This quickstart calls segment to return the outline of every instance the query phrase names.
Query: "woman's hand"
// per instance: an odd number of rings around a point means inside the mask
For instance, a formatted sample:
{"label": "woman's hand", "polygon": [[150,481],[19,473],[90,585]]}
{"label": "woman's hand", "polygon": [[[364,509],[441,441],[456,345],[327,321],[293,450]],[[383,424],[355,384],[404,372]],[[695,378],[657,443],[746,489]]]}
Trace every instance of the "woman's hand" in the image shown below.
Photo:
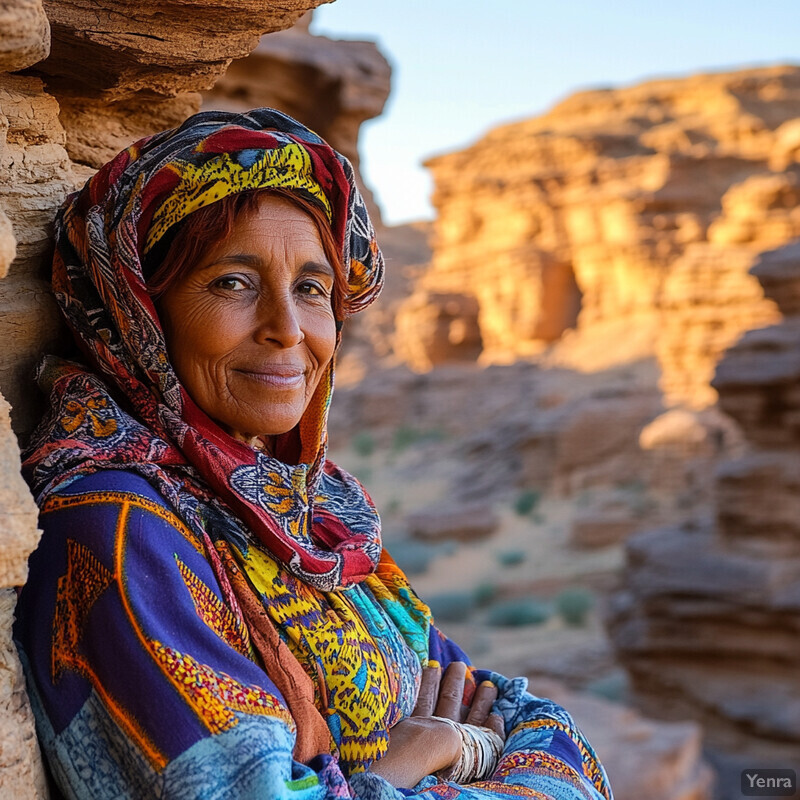
{"label": "woman's hand", "polygon": [[448,667],[442,678],[440,668],[424,668],[418,699],[413,715],[425,717],[433,715],[492,729],[505,739],[504,723],[501,716],[491,712],[491,708],[497,697],[497,687],[489,681],[485,681],[477,687],[470,706],[465,706],[462,701],[466,680],[467,668],[465,662],[453,662]]}
{"label": "woman's hand", "polygon": [[499,715],[490,713],[492,705],[497,696],[497,688],[489,681],[482,683],[476,690],[470,706],[466,707],[462,704],[467,668],[463,662],[452,662],[442,676],[440,668],[424,668],[417,704],[412,716],[401,721],[391,728],[389,746],[385,755],[370,766],[370,771],[383,777],[395,787],[411,788],[426,775],[453,767],[460,760],[462,743],[458,732],[445,722],[432,718],[433,715],[471,724],[489,727],[504,737],[503,721]]}
{"label": "woman's hand", "polygon": [[445,769],[460,761],[462,743],[459,733],[444,722],[427,717],[412,716],[402,720],[391,728],[389,746],[383,757],[371,765],[370,771],[381,776],[394,786],[402,788],[412,788],[426,775]]}

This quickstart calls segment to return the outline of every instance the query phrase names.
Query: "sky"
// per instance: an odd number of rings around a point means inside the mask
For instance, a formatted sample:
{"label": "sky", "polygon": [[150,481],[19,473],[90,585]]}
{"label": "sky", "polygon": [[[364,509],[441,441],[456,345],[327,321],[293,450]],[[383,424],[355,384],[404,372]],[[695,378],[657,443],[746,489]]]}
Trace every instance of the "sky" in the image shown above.
{"label": "sky", "polygon": [[800,0],[667,0],[504,0],[338,0],[315,10],[311,31],[339,39],[370,39],[376,42],[393,67],[392,92],[383,115],[362,127],[360,151],[365,179],[374,191],[387,225],[434,217],[429,201],[431,181],[421,162],[432,155],[461,149],[500,123],[538,115],[577,89],[629,85],[651,77],[686,75],[702,71],[781,63],[800,64]]}

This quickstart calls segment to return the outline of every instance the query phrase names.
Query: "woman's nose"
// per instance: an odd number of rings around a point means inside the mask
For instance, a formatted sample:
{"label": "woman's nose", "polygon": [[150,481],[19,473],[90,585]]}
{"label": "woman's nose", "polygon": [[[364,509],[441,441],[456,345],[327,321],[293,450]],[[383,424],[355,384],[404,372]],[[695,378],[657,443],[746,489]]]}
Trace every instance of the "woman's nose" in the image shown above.
{"label": "woman's nose", "polygon": [[259,341],[273,341],[284,347],[292,347],[300,343],[305,337],[301,324],[296,304],[291,296],[274,296],[262,298],[259,304],[256,336]]}

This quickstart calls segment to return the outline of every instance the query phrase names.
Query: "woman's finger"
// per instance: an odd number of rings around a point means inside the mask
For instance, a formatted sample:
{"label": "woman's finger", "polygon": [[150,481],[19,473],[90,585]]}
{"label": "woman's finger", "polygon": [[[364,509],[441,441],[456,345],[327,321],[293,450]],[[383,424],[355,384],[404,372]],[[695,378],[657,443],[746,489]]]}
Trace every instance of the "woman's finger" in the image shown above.
{"label": "woman's finger", "polygon": [[412,716],[422,716],[426,717],[432,715],[437,701],[441,679],[441,669],[438,667],[427,667],[423,668],[417,703],[413,712]]}
{"label": "woman's finger", "polygon": [[457,721],[461,720],[461,708],[464,691],[467,667],[465,663],[458,661],[450,664],[445,671],[440,684],[438,699],[435,709],[435,715]]}
{"label": "woman's finger", "polygon": [[505,726],[503,717],[497,713],[490,713],[485,721],[484,726],[492,730],[505,739]]}
{"label": "woman's finger", "polygon": [[497,688],[492,682],[487,680],[481,683],[475,692],[472,703],[466,718],[467,723],[478,726],[484,726],[489,715],[493,704],[497,697]]}

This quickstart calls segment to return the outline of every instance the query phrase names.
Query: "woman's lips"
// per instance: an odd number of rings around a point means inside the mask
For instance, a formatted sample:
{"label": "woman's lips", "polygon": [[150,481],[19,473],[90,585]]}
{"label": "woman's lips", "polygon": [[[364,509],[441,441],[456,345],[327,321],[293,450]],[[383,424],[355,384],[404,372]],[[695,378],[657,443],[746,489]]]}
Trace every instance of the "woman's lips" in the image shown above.
{"label": "woman's lips", "polygon": [[305,379],[305,371],[299,367],[274,365],[270,367],[261,367],[254,369],[241,369],[235,370],[245,377],[258,382],[266,386],[291,389],[302,385]]}

